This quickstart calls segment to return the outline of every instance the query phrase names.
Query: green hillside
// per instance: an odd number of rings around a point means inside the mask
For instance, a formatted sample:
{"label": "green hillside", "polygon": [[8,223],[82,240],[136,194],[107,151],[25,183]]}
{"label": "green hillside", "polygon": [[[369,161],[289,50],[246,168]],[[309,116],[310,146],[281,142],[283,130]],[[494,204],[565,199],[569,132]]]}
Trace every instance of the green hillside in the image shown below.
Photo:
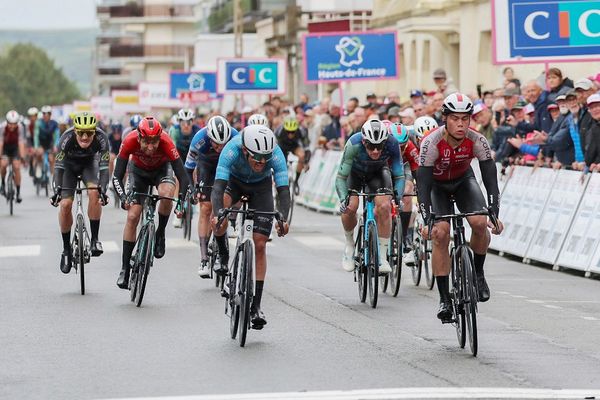
{"label": "green hillside", "polygon": [[95,38],[98,32],[98,29],[87,29],[83,30],[54,30],[50,31],[42,30],[23,30],[19,31],[15,30],[0,30],[0,49],[8,45],[21,42],[26,43],[28,42],[43,48],[54,61],[56,65],[62,69],[67,77],[76,83],[82,95],[86,95],[90,93],[92,73],[92,58],[95,42]]}

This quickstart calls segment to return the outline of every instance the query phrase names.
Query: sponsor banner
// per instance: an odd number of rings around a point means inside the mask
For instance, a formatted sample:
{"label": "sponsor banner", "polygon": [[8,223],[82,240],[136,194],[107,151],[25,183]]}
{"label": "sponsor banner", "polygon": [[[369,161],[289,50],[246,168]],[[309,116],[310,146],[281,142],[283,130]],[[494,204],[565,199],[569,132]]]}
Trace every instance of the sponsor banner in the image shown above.
{"label": "sponsor banner", "polygon": [[111,115],[112,111],[112,97],[106,96],[95,96],[90,98],[91,109],[94,113],[99,114],[101,118],[103,118]]}
{"label": "sponsor banner", "polygon": [[394,79],[398,77],[398,51],[396,33],[392,31],[371,31],[367,32],[308,34],[303,37],[303,50],[304,74],[306,83],[333,82],[360,80]]}
{"label": "sponsor banner", "polygon": [[498,64],[506,63],[587,60],[600,60],[600,0],[492,0],[492,6],[494,53],[494,62]]}
{"label": "sponsor banner", "polygon": [[217,92],[221,94],[242,94],[246,93],[265,94],[280,94],[284,93],[286,88],[287,66],[284,60],[275,58],[259,59],[241,58],[239,59],[218,59],[217,64]]}
{"label": "sponsor banner", "polygon": [[171,71],[170,76],[169,91],[168,91],[170,99],[183,99],[188,101],[199,102],[209,101],[220,98],[217,94],[217,85],[216,87],[217,76],[216,72],[198,71]]}
{"label": "sponsor banner", "polygon": [[170,87],[169,83],[155,82],[140,82],[138,85],[138,94],[140,107],[141,106],[152,108],[180,108],[184,105],[177,99],[169,98],[169,93]]}
{"label": "sponsor banner", "polygon": [[540,261],[554,265],[557,259],[568,231],[586,186],[581,181],[581,172],[564,170],[559,170],[538,226],[534,234],[533,241],[525,257],[531,259]]}
{"label": "sponsor banner", "polygon": [[144,107],[139,104],[139,96],[137,90],[112,90],[111,95],[113,106],[113,112],[118,113],[131,113],[146,112],[149,107]]}
{"label": "sponsor banner", "polygon": [[73,101],[73,112],[77,113],[86,111],[90,112],[92,111],[92,107],[91,102],[87,101]]}

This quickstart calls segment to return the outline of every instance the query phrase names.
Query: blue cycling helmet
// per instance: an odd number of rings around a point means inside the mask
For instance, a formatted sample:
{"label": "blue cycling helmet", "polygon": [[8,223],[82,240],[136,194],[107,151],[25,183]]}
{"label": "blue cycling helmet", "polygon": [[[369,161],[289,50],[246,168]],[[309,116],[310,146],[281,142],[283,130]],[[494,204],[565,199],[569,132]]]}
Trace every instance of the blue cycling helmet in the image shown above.
{"label": "blue cycling helmet", "polygon": [[395,123],[390,125],[389,129],[391,134],[397,139],[401,146],[407,143],[409,139],[409,131],[404,125]]}
{"label": "blue cycling helmet", "polygon": [[130,124],[131,128],[136,129],[137,129],[138,126],[142,119],[141,115],[137,114],[134,114],[130,119]]}

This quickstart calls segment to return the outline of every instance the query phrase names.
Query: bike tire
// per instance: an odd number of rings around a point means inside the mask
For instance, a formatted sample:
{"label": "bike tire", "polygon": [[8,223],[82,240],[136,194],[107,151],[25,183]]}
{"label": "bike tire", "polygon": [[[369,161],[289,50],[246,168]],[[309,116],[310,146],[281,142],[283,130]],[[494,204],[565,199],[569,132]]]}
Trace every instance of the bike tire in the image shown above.
{"label": "bike tire", "polygon": [[388,275],[382,276],[379,277],[380,283],[379,281],[379,285],[381,292],[381,293],[385,293],[387,291],[388,287],[392,287],[389,284],[390,280]]}
{"label": "bike tire", "polygon": [[477,356],[478,348],[477,315],[477,305],[478,297],[477,284],[475,278],[474,264],[472,256],[468,248],[466,246],[461,249],[460,256],[460,260],[464,277],[463,282],[464,304],[465,304],[464,309],[469,341],[470,349],[473,356]]}
{"label": "bike tire", "polygon": [[290,204],[287,218],[286,220],[289,226],[291,226],[293,215],[295,199],[295,188],[296,182],[293,182],[293,186],[290,186]]}
{"label": "bike tire", "polygon": [[6,195],[7,193],[7,199],[9,203],[9,210],[11,217],[14,213],[14,197],[15,197],[13,185],[10,183],[12,178],[12,177],[9,176],[7,184],[7,190]]}
{"label": "bike tire", "polygon": [[250,328],[250,310],[253,297],[254,284],[253,279],[254,255],[254,250],[250,242],[245,242],[243,250],[243,259],[241,273],[242,280],[240,282],[240,287],[243,291],[240,295],[240,321],[238,329],[238,338],[240,347],[244,347],[246,342],[247,333]]}
{"label": "bike tire", "polygon": [[231,339],[236,339],[237,337],[240,315],[240,308],[238,300],[238,273],[241,268],[239,264],[240,262],[239,252],[237,252],[234,261],[232,270],[228,276],[229,293],[229,297],[227,300],[230,309],[229,317],[230,315],[230,335]]}
{"label": "bike tire", "polygon": [[376,308],[378,300],[379,265],[379,260],[377,236],[377,229],[374,223],[370,224],[368,230],[369,234],[368,255],[367,272],[368,280],[369,302],[372,308]]}
{"label": "bike tire", "polygon": [[154,257],[154,239],[155,229],[153,224],[150,224],[146,231],[145,245],[144,254],[144,259],[142,263],[139,267],[137,276],[138,282],[136,289],[136,306],[140,307],[142,303],[145,292],[149,271],[152,265]]}
{"label": "bike tire", "polygon": [[426,240],[423,240],[422,245],[423,259],[422,257],[423,263],[423,269],[425,273],[425,277],[427,288],[430,290],[432,290],[435,284],[435,280],[433,275],[431,261],[430,263],[431,257],[431,251],[429,248],[430,242]]}
{"label": "bike tire", "polygon": [[192,223],[193,215],[193,204],[189,201],[186,202],[185,215],[182,217],[184,218],[183,223],[183,229],[184,239],[191,240]]}
{"label": "bike tire", "polygon": [[402,272],[402,265],[403,243],[402,228],[399,217],[396,217],[392,222],[393,225],[390,240],[390,253],[389,262],[392,269],[390,276],[390,280],[391,282],[390,287],[393,297],[397,297],[400,287]]}
{"label": "bike tire", "polygon": [[84,267],[85,263],[85,259],[84,222],[82,215],[77,215],[76,224],[76,232],[78,243],[78,257],[79,271],[78,269],[80,283],[80,287],[81,295],[85,295],[85,269]]}
{"label": "bike tire", "polygon": [[459,256],[454,248],[452,249],[451,258],[452,265],[451,268],[451,278],[452,288],[451,297],[453,305],[455,322],[454,324],[456,330],[457,338],[460,348],[464,348],[466,343],[466,328],[465,313],[463,301],[463,280],[459,258]]}
{"label": "bike tire", "polygon": [[354,260],[355,264],[356,278],[358,285],[359,299],[362,304],[366,301],[367,289],[367,275],[365,263],[364,248],[363,227],[361,223],[358,233],[355,245],[355,249]]}
{"label": "bike tire", "polygon": [[[413,248],[415,256],[415,265],[411,267],[411,273],[414,286],[419,286],[422,277],[423,267],[422,239],[419,233],[415,233],[413,240]],[[418,230],[415,228],[415,232]]]}
{"label": "bike tire", "polygon": [[131,302],[136,302],[138,280],[137,277],[139,270],[139,266],[144,262],[145,256],[145,250],[146,226],[142,226],[136,240],[135,251],[132,257],[129,285],[130,294],[130,298]]}

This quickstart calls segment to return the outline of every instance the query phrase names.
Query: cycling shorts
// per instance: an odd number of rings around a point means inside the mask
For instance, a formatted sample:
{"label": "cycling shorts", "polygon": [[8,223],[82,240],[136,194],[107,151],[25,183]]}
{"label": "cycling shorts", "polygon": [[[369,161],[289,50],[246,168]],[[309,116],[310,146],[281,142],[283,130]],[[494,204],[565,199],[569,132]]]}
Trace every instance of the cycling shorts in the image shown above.
{"label": "cycling shorts", "polygon": [[65,161],[63,165],[64,169],[63,177],[61,187],[66,189],[62,189],[61,194],[62,198],[70,198],[74,197],[74,188],[76,188],[78,176],[81,176],[85,186],[98,186],[99,180],[99,167],[98,162],[91,157],[88,161],[83,161],[79,160],[76,162]]}
{"label": "cycling shorts", "polygon": [[210,202],[211,200],[212,187],[214,183],[216,173],[216,169],[217,165],[213,163],[203,162],[199,162],[196,169],[197,175],[197,181],[201,187],[199,191],[200,195],[200,202]]}
{"label": "cycling shorts", "polygon": [[3,147],[2,156],[3,156],[9,159],[16,160],[20,160],[19,148],[18,144],[5,144]]}
{"label": "cycling shorts", "polygon": [[[171,163],[167,162],[155,170],[149,171],[140,168],[131,163],[129,165],[129,172],[128,177],[127,192],[135,192],[143,194],[146,194],[149,188],[153,186],[157,187],[163,183],[168,183],[174,186],[176,183]],[[143,204],[143,196],[135,196],[133,200],[136,203]]]}
{"label": "cycling shorts", "polygon": [[40,140],[39,143],[39,147],[43,148],[45,152],[46,151],[50,151],[53,149],[53,145],[52,140],[48,141],[44,141]]}
{"label": "cycling shorts", "polygon": [[461,177],[453,180],[445,181],[434,181],[432,187],[431,195],[432,205],[432,211],[437,215],[445,215],[454,213],[451,202],[450,197],[454,196],[457,207],[461,213],[477,212],[486,209],[486,202],[482,192],[471,168],[470,169]]}
{"label": "cycling shorts", "polygon": [[287,163],[288,154],[291,153],[295,154],[296,149],[301,148],[301,146],[297,143],[286,143],[282,145],[280,143],[279,145],[282,151]]}
{"label": "cycling shorts", "polygon": [[352,170],[347,179],[347,185],[349,190],[361,191],[364,184],[368,193],[376,193],[378,190],[383,189],[393,190],[393,186],[390,169],[385,165],[382,169],[366,174],[362,174]]}
{"label": "cycling shorts", "polygon": [[[231,176],[226,188],[226,192],[232,199],[232,204],[237,203],[242,196],[247,196],[249,200],[248,208],[260,211],[270,212],[274,211],[274,204],[272,188],[272,176],[255,183],[244,183]],[[254,219],[254,225],[253,232],[268,236],[271,234],[273,216],[263,216],[257,215]]]}

